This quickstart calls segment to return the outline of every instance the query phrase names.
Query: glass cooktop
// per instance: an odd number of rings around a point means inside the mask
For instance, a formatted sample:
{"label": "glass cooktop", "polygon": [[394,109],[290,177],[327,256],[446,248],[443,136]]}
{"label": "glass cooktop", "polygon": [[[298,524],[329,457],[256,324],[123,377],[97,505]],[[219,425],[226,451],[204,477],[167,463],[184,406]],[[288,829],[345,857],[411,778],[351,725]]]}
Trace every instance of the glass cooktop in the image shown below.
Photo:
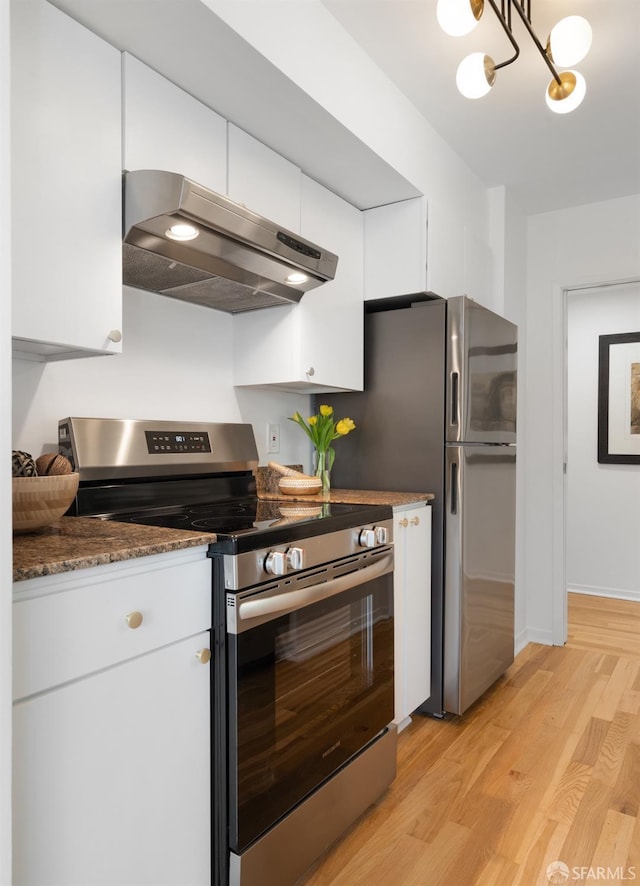
{"label": "glass cooktop", "polygon": [[147,508],[133,512],[112,514],[102,518],[147,525],[214,533],[218,536],[218,546],[247,549],[269,543],[279,543],[314,535],[391,518],[391,507],[376,505],[364,505],[297,500],[296,501],[249,499],[165,508]]}

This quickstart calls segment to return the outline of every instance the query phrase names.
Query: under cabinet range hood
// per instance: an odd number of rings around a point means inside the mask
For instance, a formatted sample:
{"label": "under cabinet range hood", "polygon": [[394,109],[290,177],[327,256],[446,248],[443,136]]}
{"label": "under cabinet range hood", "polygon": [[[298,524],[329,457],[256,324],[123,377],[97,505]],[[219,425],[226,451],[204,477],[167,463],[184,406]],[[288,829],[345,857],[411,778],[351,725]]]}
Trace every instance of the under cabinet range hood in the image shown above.
{"label": "under cabinet range hood", "polygon": [[242,205],[212,191],[179,174],[156,170],[137,170],[124,173],[124,209],[123,284],[231,313],[242,312],[300,301],[304,293],[334,278],[338,260],[336,255],[252,212]]}

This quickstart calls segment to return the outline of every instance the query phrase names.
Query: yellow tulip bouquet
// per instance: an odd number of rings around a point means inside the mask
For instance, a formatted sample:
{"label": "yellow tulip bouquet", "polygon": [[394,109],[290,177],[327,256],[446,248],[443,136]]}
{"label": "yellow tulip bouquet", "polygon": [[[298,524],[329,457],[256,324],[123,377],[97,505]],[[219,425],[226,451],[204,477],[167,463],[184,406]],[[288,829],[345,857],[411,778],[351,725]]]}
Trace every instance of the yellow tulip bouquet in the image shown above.
{"label": "yellow tulip bouquet", "polygon": [[352,419],[346,417],[336,422],[333,417],[334,409],[330,406],[321,404],[318,414],[309,417],[307,421],[297,412],[289,418],[300,426],[310,438],[315,450],[314,462],[316,475],[322,478],[324,493],[328,493],[330,486],[330,472],[335,459],[335,451],[332,445],[333,441],[350,433],[356,426]]}

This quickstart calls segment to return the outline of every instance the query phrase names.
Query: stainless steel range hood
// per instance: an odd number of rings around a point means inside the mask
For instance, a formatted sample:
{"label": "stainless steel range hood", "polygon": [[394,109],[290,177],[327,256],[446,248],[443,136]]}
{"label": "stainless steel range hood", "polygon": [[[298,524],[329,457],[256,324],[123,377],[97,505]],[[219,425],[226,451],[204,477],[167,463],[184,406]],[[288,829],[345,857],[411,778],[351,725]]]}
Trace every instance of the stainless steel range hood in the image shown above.
{"label": "stainless steel range hood", "polygon": [[[124,173],[124,215],[123,284],[231,313],[241,312],[299,301],[304,293],[334,278],[338,257],[221,195],[179,174],[156,170],[137,170]],[[192,239],[173,239],[171,230],[176,224],[192,226]]]}

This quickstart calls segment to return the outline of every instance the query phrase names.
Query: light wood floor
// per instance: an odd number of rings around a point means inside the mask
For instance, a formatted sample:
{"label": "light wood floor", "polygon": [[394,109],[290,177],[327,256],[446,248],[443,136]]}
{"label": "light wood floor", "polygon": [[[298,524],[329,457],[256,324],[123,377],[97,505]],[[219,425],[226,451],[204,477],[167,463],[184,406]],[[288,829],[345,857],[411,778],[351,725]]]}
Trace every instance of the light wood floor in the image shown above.
{"label": "light wood floor", "polygon": [[[640,878],[640,604],[593,597],[569,595],[569,642],[563,647],[528,645],[505,676],[463,716],[440,722],[418,716],[399,737],[399,775],[383,798],[299,880],[297,886],[472,886],[546,886],[550,882],[600,882],[626,884]],[[547,867],[561,861],[569,868],[569,878],[548,879]]]}

